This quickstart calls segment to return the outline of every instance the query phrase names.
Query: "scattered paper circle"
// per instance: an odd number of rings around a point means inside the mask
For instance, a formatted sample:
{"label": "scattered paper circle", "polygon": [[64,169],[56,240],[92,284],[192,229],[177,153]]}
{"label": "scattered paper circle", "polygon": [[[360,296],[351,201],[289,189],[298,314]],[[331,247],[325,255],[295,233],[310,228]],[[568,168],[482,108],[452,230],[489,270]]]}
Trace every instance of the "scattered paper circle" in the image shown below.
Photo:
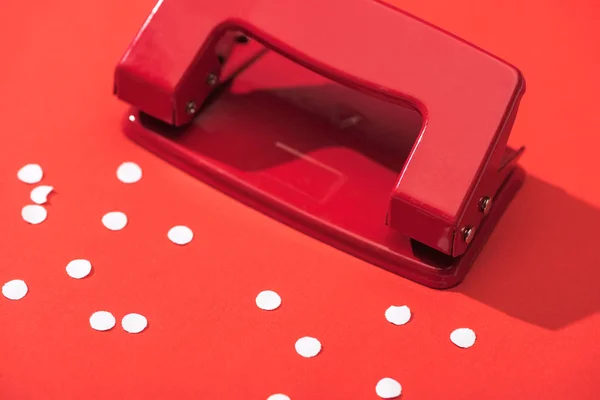
{"label": "scattered paper circle", "polygon": [[114,316],[110,312],[104,311],[97,311],[92,314],[89,320],[91,326],[94,330],[101,331],[106,331],[111,329],[116,325],[116,320]]}
{"label": "scattered paper circle", "polygon": [[71,277],[75,279],[81,279],[89,275],[91,271],[92,267],[90,261],[83,259],[74,259],[67,264],[66,269],[67,274]]}
{"label": "scattered paper circle", "polygon": [[269,400],[291,400],[290,397],[284,394],[273,394],[266,399]]}
{"label": "scattered paper circle", "polygon": [[5,283],[2,288],[2,294],[7,298],[11,300],[19,300],[23,298],[27,294],[28,288],[26,284],[23,280],[16,279]]}
{"label": "scattered paper circle", "polygon": [[117,169],[117,176],[120,181],[128,184],[138,182],[142,177],[142,170],[140,166],[133,162],[123,162]]}
{"label": "scattered paper circle", "polygon": [[102,217],[102,222],[104,226],[108,229],[112,231],[117,231],[122,229],[126,226],[128,222],[127,217],[124,213],[120,212],[109,212]]}
{"label": "scattered paper circle", "polygon": [[121,324],[123,329],[129,333],[136,334],[142,332],[146,328],[148,324],[147,319],[143,315],[135,313],[131,313],[126,315],[122,318]]}
{"label": "scattered paper circle", "polygon": [[316,356],[321,350],[321,344],[318,339],[311,337],[302,337],[296,341],[295,346],[296,352],[300,355],[306,358],[310,358]]}
{"label": "scattered paper circle", "polygon": [[193,232],[190,228],[186,226],[179,225],[171,228],[168,232],[168,238],[174,243],[180,245],[184,245],[190,243],[193,238]]}
{"label": "scattered paper circle", "polygon": [[409,307],[405,305],[401,306],[390,306],[385,312],[385,316],[387,321],[395,325],[403,325],[410,321],[411,315],[411,311]]}
{"label": "scattered paper circle", "polygon": [[385,399],[391,399],[396,398],[400,396],[402,392],[402,387],[399,382],[391,378],[386,377],[382,379],[377,383],[376,388],[376,392],[379,397]]}
{"label": "scattered paper circle", "polygon": [[256,304],[260,309],[269,311],[277,309],[281,304],[281,297],[275,292],[270,290],[266,290],[259,293],[256,298]]}
{"label": "scattered paper circle", "polygon": [[43,176],[43,171],[40,165],[36,164],[28,164],[19,169],[17,175],[19,180],[25,183],[34,184],[40,182]]}
{"label": "scattered paper circle", "polygon": [[53,186],[42,185],[36,187],[31,191],[30,195],[30,199],[35,203],[39,205],[47,202],[47,198],[49,194],[53,191]]}
{"label": "scattered paper circle", "polygon": [[23,220],[31,224],[38,224],[44,221],[47,217],[47,212],[45,208],[39,205],[27,205],[22,208],[21,215]]}
{"label": "scattered paper circle", "polygon": [[450,334],[450,340],[457,346],[463,348],[469,348],[474,344],[476,340],[476,336],[474,331],[469,328],[459,328],[455,330]]}

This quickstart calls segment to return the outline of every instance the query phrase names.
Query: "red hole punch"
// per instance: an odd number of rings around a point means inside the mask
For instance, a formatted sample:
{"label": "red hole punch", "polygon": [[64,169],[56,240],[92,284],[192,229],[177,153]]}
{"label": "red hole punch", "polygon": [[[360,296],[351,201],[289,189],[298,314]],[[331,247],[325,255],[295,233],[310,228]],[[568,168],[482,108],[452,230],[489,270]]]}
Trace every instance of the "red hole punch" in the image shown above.
{"label": "red hole punch", "polygon": [[160,0],[115,69],[115,94],[134,108],[123,123],[129,137],[171,163],[249,205],[316,238],[395,273],[434,288],[449,288],[462,281],[500,217],[521,185],[525,174],[516,162],[522,152],[506,145],[526,85],[520,71],[494,56],[394,7],[372,0],[297,0],[277,1],[225,0],[218,2],[191,0]]}

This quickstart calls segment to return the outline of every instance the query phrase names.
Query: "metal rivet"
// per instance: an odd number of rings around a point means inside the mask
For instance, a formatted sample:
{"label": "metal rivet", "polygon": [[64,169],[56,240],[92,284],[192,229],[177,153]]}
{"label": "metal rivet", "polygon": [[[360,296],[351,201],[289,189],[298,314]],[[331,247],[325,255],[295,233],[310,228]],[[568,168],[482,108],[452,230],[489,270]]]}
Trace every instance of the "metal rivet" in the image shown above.
{"label": "metal rivet", "polygon": [[193,101],[189,101],[186,106],[186,110],[189,115],[192,115],[196,113],[197,109],[196,103]]}
{"label": "metal rivet", "polygon": [[484,197],[482,197],[479,202],[479,209],[485,216],[488,213],[491,207],[492,201],[490,197],[486,196]]}
{"label": "metal rivet", "polygon": [[465,243],[470,244],[474,237],[475,232],[475,228],[471,226],[466,226],[461,229],[462,234],[462,237]]}
{"label": "metal rivet", "polygon": [[207,78],[207,84],[211,86],[214,86],[217,82],[218,78],[216,74],[212,73],[210,73]]}

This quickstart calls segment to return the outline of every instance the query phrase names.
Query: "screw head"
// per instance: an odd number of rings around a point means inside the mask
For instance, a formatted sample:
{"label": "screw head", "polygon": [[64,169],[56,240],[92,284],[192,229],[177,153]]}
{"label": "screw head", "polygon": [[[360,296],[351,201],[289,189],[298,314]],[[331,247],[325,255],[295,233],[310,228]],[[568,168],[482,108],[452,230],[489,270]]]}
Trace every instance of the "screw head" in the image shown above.
{"label": "screw head", "polygon": [[207,83],[208,85],[213,86],[217,83],[218,79],[217,75],[213,73],[210,73],[207,78]]}
{"label": "screw head", "polygon": [[186,110],[189,115],[192,115],[196,113],[197,109],[196,103],[193,101],[189,101],[186,106]]}
{"label": "screw head", "polygon": [[489,196],[485,196],[481,198],[479,204],[479,209],[485,216],[488,213],[491,207],[492,201],[490,197]]}
{"label": "screw head", "polygon": [[474,237],[475,232],[475,228],[471,226],[464,226],[461,231],[463,240],[466,244],[470,244],[472,241]]}

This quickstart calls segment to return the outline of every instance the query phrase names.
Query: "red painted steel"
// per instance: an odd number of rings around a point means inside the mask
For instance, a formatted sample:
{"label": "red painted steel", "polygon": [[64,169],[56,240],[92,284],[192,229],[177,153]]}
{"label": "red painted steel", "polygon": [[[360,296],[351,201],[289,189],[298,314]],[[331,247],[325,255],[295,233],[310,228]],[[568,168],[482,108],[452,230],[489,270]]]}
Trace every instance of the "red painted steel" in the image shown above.
{"label": "red painted steel", "polygon": [[[157,5],[118,65],[115,76],[115,93],[122,99],[167,125],[141,118],[125,122],[130,137],[180,167],[266,213],[309,234],[406,277],[433,287],[450,287],[461,281],[506,205],[519,187],[524,172],[514,166],[520,152],[505,147],[525,86],[520,71],[501,60],[441,30],[389,6],[373,1],[226,1],[212,3],[189,0],[165,0]],[[221,58],[232,71],[245,59],[236,44],[234,32],[243,32],[271,51],[238,75],[223,91],[222,86],[229,73],[222,70]],[[487,217],[478,208],[482,196],[492,196],[494,205]],[[472,225],[477,234],[470,246],[462,239],[461,228]],[[195,121],[188,111],[192,102],[199,108]],[[211,85],[209,75],[218,77],[217,85]]]}

